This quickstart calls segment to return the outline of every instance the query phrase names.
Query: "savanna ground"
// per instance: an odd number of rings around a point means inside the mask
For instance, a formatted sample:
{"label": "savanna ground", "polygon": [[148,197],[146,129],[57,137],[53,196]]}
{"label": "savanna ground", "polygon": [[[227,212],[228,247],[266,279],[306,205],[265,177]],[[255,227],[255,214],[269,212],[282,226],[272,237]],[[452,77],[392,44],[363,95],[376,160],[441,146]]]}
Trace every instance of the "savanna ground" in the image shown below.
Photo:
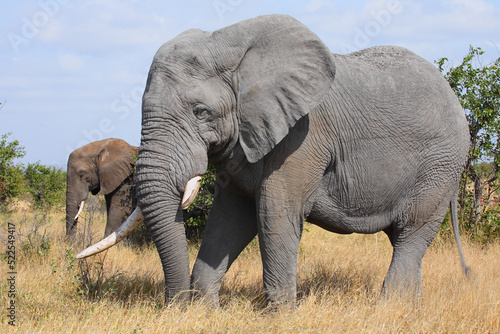
{"label": "savanna ground", "polygon": [[[164,305],[163,276],[160,261],[154,246],[134,247],[115,247],[103,254],[82,261],[74,260],[74,255],[92,240],[97,241],[104,231],[105,213],[96,200],[94,204],[87,206],[79,225],[80,236],[74,246],[65,241],[64,210],[54,210],[48,214],[21,207],[16,212],[0,215],[2,250],[0,293],[0,332],[37,333],[500,333],[500,242],[481,245],[473,243],[463,236],[465,256],[473,272],[472,278],[467,280],[461,270],[456,246],[448,230],[441,231],[424,258],[422,270],[424,297],[416,301],[379,299],[380,289],[391,259],[391,247],[385,234],[340,236],[306,223],[300,247],[298,271],[298,305],[296,310],[270,312],[264,308],[260,258],[257,241],[252,242],[237,260],[224,279],[221,294],[221,309],[212,311],[197,301],[184,308]],[[14,228],[16,255],[15,298],[9,297],[10,284],[6,279],[9,268],[5,250],[8,246],[8,225]],[[9,325],[8,310],[11,300],[15,300],[15,327]],[[189,247],[191,265],[194,261],[199,244],[191,243]]]}

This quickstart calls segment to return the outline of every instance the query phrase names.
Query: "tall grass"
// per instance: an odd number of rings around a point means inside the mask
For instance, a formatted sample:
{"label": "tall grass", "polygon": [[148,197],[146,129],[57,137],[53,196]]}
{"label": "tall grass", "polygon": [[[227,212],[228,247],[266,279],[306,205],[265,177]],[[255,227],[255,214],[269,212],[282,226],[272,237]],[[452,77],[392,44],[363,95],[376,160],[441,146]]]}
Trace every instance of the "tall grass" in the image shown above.
{"label": "tall grass", "polygon": [[[233,265],[223,281],[221,292],[221,308],[217,310],[208,309],[200,302],[196,301],[184,308],[164,305],[162,268],[155,247],[150,245],[139,248],[120,246],[83,261],[75,261],[74,256],[91,238],[95,242],[104,232],[105,212],[93,208],[84,212],[80,222],[80,231],[86,230],[73,245],[64,239],[64,212],[44,214],[22,210],[14,214],[0,216],[1,221],[0,234],[4,243],[8,221],[16,225],[17,272],[16,291],[16,327],[8,326],[6,307],[10,300],[5,292],[8,288],[5,278],[8,271],[6,260],[0,264],[1,281],[0,286],[0,332],[73,333],[500,333],[500,242],[478,245],[465,240],[464,245],[465,254],[473,272],[472,278],[468,281],[462,273],[455,244],[446,236],[438,236],[424,258],[422,271],[424,296],[416,301],[379,299],[379,292],[390,262],[392,249],[384,234],[340,236],[307,224],[299,250],[297,310],[270,312],[264,308],[264,293],[262,285],[262,268],[257,242],[252,242]],[[199,244],[189,244],[190,261],[194,262]]]}

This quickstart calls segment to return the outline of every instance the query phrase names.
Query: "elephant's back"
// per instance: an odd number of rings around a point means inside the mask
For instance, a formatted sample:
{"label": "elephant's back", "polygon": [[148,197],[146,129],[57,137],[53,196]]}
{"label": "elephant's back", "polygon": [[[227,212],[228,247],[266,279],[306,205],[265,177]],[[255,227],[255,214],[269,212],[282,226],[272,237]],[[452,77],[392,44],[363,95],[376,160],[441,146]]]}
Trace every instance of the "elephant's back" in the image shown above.
{"label": "elephant's back", "polygon": [[[422,142],[427,146],[445,147],[456,155],[465,157],[468,151],[469,139],[468,125],[462,108],[456,96],[443,76],[435,66],[405,48],[390,46],[379,46],[344,55],[334,55],[337,70],[332,95],[341,109],[334,112],[346,113],[341,116],[363,134],[352,134],[377,138],[383,137],[414,144],[415,149],[420,150]],[[337,120],[339,115],[333,115]]]}

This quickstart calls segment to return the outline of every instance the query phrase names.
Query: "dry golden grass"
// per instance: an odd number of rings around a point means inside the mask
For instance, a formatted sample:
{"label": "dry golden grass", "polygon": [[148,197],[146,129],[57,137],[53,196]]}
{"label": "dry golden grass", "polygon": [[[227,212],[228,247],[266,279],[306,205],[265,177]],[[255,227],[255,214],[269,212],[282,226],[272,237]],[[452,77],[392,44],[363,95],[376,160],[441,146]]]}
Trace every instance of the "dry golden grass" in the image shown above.
{"label": "dry golden grass", "polygon": [[[16,224],[17,279],[16,284],[16,327],[9,326],[6,308],[10,300],[7,295],[8,285],[5,279],[8,268],[5,260],[0,266],[1,333],[15,332],[58,333],[500,333],[500,243],[480,246],[464,241],[465,255],[473,271],[473,278],[469,281],[462,275],[455,243],[445,238],[438,237],[425,256],[423,266],[424,297],[418,301],[390,300],[379,300],[379,292],[391,258],[391,247],[384,234],[339,236],[307,224],[300,247],[298,278],[298,305],[295,311],[270,312],[263,308],[263,290],[261,280],[261,266],[257,243],[253,242],[238,259],[224,279],[221,294],[222,309],[210,310],[199,302],[194,302],[186,308],[166,307],[163,302],[163,276],[160,262],[154,246],[139,250],[122,246],[109,250],[105,255],[93,257],[83,262],[72,261],[76,251],[64,240],[64,214],[59,212],[46,216],[23,210],[11,215],[1,215],[1,235],[4,241],[8,222]],[[93,220],[94,242],[103,232],[105,216],[101,213],[86,212],[87,220]],[[191,263],[196,255],[197,245],[190,245]],[[35,234],[33,226],[42,224]],[[45,241],[41,242],[41,235],[45,235]],[[79,243],[77,252],[84,246]]]}

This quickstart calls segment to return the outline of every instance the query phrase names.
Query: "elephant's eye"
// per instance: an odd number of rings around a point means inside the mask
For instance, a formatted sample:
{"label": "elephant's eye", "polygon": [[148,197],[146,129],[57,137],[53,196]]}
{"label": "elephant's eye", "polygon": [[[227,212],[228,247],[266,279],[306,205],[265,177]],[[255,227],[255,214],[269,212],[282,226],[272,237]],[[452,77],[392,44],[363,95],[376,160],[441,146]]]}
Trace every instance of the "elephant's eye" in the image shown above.
{"label": "elephant's eye", "polygon": [[193,114],[199,119],[203,119],[207,117],[211,114],[211,112],[210,108],[204,105],[196,105],[193,109]]}

